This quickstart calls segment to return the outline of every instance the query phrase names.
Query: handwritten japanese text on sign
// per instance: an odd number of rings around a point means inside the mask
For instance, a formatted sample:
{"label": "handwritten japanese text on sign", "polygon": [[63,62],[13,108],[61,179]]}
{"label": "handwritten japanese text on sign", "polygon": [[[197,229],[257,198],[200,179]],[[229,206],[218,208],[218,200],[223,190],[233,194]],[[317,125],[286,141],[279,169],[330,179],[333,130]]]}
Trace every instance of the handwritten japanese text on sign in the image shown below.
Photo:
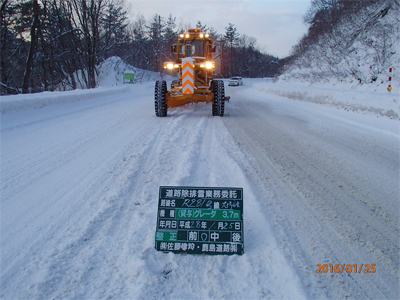
{"label": "handwritten japanese text on sign", "polygon": [[215,188],[193,187],[160,187],[159,194],[157,225],[155,240],[157,250],[167,252],[198,254],[243,254],[244,250],[243,223],[243,188]]}

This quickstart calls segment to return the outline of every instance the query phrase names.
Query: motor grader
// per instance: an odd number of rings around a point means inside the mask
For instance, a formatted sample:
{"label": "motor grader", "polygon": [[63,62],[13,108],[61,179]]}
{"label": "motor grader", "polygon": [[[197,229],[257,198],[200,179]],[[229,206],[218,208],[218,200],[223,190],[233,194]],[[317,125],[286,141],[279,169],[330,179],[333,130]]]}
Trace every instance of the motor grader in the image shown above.
{"label": "motor grader", "polygon": [[155,113],[157,117],[166,117],[168,108],[181,106],[191,103],[196,103],[201,102],[212,103],[212,112],[213,116],[224,116],[224,111],[225,101],[230,99],[225,96],[224,81],[214,79],[216,66],[214,55],[216,51],[216,46],[213,42],[212,37],[208,34],[203,32],[199,29],[191,29],[179,35],[177,44],[171,46],[171,52],[177,55],[176,62],[164,62],[163,67],[167,70],[177,70],[179,79],[172,82],[170,91],[168,91],[166,81],[162,80],[156,81],[155,86]]}

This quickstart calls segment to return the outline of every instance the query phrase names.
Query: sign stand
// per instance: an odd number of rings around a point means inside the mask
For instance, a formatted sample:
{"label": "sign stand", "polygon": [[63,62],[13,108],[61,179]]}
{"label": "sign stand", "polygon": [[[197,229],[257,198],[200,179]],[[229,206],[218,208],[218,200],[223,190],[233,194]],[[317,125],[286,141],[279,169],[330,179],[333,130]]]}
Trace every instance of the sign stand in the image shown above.
{"label": "sign stand", "polygon": [[159,192],[157,222],[155,238],[155,248],[160,251],[177,253],[198,254],[211,254],[228,255],[237,254],[242,255],[244,252],[243,217],[243,188],[187,187],[173,187],[161,186]]}

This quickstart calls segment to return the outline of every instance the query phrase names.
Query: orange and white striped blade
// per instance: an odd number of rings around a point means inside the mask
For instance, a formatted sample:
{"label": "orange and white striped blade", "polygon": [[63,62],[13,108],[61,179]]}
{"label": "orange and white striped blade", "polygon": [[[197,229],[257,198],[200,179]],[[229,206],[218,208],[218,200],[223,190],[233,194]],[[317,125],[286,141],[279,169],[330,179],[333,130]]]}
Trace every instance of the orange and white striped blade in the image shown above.
{"label": "orange and white striped blade", "polygon": [[183,94],[194,94],[194,68],[193,63],[194,65],[194,59],[189,57],[190,58],[183,58],[182,61],[182,90]]}

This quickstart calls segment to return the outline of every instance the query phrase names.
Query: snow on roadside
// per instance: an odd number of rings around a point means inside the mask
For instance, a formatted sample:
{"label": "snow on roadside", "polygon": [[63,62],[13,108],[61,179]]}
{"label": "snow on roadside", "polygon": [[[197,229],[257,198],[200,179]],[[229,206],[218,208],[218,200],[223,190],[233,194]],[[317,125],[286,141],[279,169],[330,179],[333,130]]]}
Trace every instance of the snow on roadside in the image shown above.
{"label": "snow on roadside", "polygon": [[298,82],[273,82],[273,80],[268,78],[263,80],[254,80],[252,84],[253,88],[264,92],[273,94],[295,100],[300,101],[332,106],[349,111],[372,114],[378,116],[384,116],[393,119],[399,119],[400,87],[394,86],[392,93],[386,90],[387,86],[374,84],[366,85],[359,85],[355,86],[350,84],[342,83],[333,84],[329,83],[325,84],[313,84]]}
{"label": "snow on roadside", "polygon": [[0,112],[5,113],[9,111],[14,111],[31,108],[39,108],[58,103],[63,103],[90,99],[118,94],[128,93],[130,92],[130,88],[126,86],[120,87],[104,87],[86,90],[78,90],[62,92],[47,92],[31,94],[24,94],[5,96],[0,96]]}
{"label": "snow on roadside", "polygon": [[161,79],[162,76],[164,80],[171,80],[175,79],[168,75],[163,75],[158,72],[149,71],[137,68],[129,64],[124,62],[120,57],[114,56],[107,59],[99,65],[97,69],[99,73],[98,80],[97,78],[98,86],[102,87],[107,86],[119,86],[124,84],[124,73],[131,73],[135,74],[135,83],[154,81]]}
{"label": "snow on roadside", "polygon": [[[132,66],[126,63],[119,57],[111,57],[98,66],[99,75],[97,79],[98,83],[98,87],[94,89],[79,89],[71,91],[64,91],[46,92],[31,94],[22,94],[16,95],[0,96],[0,113],[5,113],[9,111],[15,111],[30,108],[39,108],[57,103],[63,103],[114,95],[119,94],[130,93],[134,85],[149,82],[161,79],[160,73],[140,69]],[[124,84],[123,81],[124,72],[131,72],[135,74],[135,84],[130,84]],[[170,80],[174,79],[172,76],[163,76],[163,80]]]}

